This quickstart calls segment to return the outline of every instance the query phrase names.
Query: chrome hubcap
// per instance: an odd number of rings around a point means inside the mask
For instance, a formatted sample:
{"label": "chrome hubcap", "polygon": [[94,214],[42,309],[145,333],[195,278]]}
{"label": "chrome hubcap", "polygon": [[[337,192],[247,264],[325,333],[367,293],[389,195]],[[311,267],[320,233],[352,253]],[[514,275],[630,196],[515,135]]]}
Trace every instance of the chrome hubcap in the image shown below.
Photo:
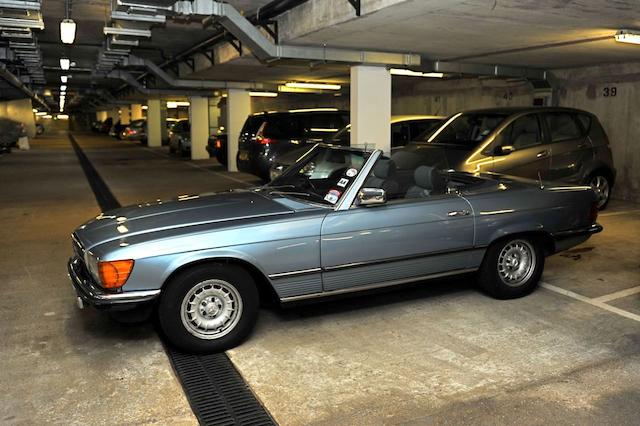
{"label": "chrome hubcap", "polygon": [[497,267],[499,276],[504,283],[510,286],[518,286],[525,282],[532,276],[535,269],[535,251],[529,242],[522,240],[516,240],[507,244],[501,251],[498,258],[498,263]]}
{"label": "chrome hubcap", "polygon": [[237,324],[242,314],[242,300],[236,288],[229,283],[223,280],[214,279],[201,282],[194,286],[185,296],[181,305],[181,316],[183,324],[189,333],[201,339],[217,339],[227,335]]}
{"label": "chrome hubcap", "polygon": [[595,192],[598,198],[597,202],[598,204],[598,208],[602,207],[607,201],[609,197],[610,187],[607,179],[603,176],[595,176],[591,181],[590,185]]}

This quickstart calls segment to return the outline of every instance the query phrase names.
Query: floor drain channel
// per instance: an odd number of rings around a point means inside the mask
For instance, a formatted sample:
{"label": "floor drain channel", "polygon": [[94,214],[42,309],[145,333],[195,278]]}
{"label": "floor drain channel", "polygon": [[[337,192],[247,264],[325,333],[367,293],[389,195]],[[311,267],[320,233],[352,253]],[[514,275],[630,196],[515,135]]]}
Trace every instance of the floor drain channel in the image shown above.
{"label": "floor drain channel", "polygon": [[[166,346],[166,351],[194,413],[201,425],[243,425],[252,426],[276,424],[265,409],[256,398],[247,384],[227,356],[223,353],[204,355],[198,355],[183,353]],[[103,211],[120,207],[120,204],[74,138],[69,132],[69,138],[75,152],[96,199],[100,207]]]}
{"label": "floor drain channel", "polygon": [[227,356],[223,353],[204,355],[185,354],[172,349],[166,348],[168,354],[193,410],[199,421],[203,425],[276,425],[263,407],[257,400],[246,383],[235,368]]}

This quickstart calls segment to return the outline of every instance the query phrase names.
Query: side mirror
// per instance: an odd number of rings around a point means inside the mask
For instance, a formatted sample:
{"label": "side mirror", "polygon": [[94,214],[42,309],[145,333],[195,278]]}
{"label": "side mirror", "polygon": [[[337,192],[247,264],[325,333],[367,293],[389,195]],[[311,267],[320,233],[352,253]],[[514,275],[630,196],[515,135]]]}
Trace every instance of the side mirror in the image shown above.
{"label": "side mirror", "polygon": [[359,192],[357,197],[358,205],[377,205],[386,203],[386,195],[385,190],[377,188],[362,188]]}
{"label": "side mirror", "polygon": [[503,145],[505,146],[500,146],[496,147],[494,154],[497,155],[502,156],[510,154],[515,151],[515,150],[514,146],[510,145]]}

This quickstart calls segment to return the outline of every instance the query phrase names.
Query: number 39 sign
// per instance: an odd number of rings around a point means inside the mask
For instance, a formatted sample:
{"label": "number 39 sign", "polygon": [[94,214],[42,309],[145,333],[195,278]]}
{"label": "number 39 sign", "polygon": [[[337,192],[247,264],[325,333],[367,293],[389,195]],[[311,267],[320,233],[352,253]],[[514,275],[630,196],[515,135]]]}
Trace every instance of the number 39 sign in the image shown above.
{"label": "number 39 sign", "polygon": [[602,93],[603,96],[606,97],[615,97],[617,94],[617,87],[613,86],[611,87],[604,87]]}

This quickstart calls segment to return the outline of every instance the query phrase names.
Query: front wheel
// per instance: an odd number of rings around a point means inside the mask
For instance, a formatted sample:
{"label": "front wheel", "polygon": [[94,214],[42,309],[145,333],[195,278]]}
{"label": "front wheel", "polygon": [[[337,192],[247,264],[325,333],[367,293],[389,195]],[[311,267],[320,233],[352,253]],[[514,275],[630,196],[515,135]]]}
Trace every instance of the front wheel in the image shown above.
{"label": "front wheel", "polygon": [[532,292],[537,286],[543,271],[545,258],[541,245],[535,238],[520,237],[501,240],[491,245],[487,251],[479,272],[478,281],[481,288],[490,296],[500,299],[510,299],[524,296]]}
{"label": "front wheel", "polygon": [[231,348],[242,342],[248,335],[256,322],[259,305],[259,298],[256,286],[250,274],[238,266],[225,264],[214,264],[194,267],[179,274],[169,282],[163,292],[158,308],[160,326],[170,342],[181,349],[192,352],[220,352]]}

